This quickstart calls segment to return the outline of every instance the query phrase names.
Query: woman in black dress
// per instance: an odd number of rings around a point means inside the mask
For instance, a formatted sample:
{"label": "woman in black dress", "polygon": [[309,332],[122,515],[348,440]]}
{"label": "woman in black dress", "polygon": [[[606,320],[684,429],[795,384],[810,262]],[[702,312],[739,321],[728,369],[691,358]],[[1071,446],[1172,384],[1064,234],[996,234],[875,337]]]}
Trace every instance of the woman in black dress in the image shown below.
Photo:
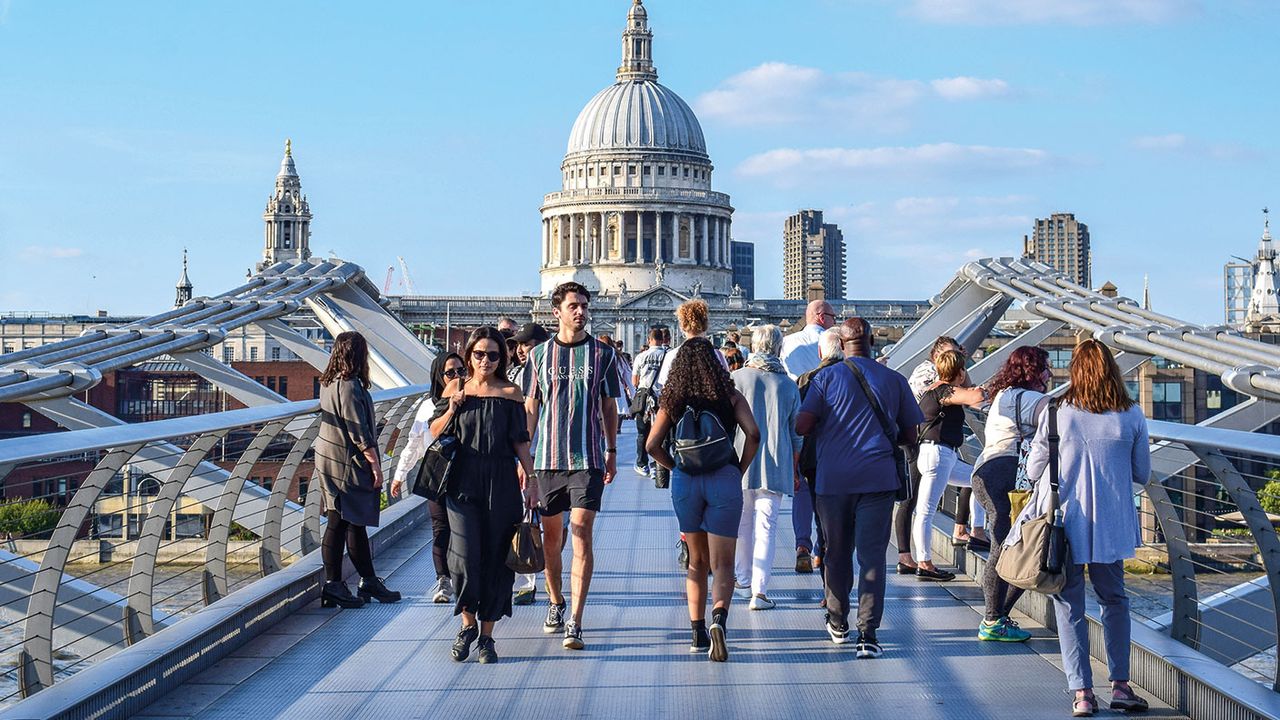
{"label": "woman in black dress", "polygon": [[[468,367],[467,381],[453,380],[443,392],[447,402],[432,420],[430,431],[437,437],[447,432],[456,436],[461,444],[454,460],[445,502],[451,531],[448,550],[449,569],[456,599],[455,614],[462,614],[462,626],[452,647],[452,659],[461,662],[469,656],[472,643],[477,643],[479,663],[497,662],[493,636],[494,624],[501,618],[511,616],[515,573],[505,563],[523,507],[537,507],[538,496],[522,392],[506,378],[507,355],[504,337],[495,328],[481,327],[473,333],[463,354]],[[522,502],[517,460],[527,478],[526,497]]]}
{"label": "woman in black dress", "polygon": [[[357,332],[343,332],[337,336],[327,367],[320,377],[320,427],[315,447],[316,470],[320,483],[327,522],[321,549],[326,578],[322,591],[322,606],[360,607],[373,598],[383,602],[398,602],[400,593],[388,590],[374,571],[366,527],[378,525],[383,476],[370,387],[367,343]],[[344,540],[351,561],[361,578],[357,597],[352,596],[342,577]]]}

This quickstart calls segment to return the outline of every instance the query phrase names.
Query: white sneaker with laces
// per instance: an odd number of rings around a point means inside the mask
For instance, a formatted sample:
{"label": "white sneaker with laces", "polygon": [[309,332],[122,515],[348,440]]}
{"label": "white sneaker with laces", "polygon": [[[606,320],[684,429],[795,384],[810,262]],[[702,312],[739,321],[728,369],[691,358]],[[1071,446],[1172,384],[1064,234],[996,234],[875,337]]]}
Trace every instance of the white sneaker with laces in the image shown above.
{"label": "white sneaker with laces", "polygon": [[776,607],[776,603],[763,594],[756,594],[751,599],[749,605],[749,610],[766,610]]}
{"label": "white sneaker with laces", "polygon": [[442,604],[451,602],[453,599],[453,591],[450,579],[442,576],[438,578],[433,598],[433,602]]}

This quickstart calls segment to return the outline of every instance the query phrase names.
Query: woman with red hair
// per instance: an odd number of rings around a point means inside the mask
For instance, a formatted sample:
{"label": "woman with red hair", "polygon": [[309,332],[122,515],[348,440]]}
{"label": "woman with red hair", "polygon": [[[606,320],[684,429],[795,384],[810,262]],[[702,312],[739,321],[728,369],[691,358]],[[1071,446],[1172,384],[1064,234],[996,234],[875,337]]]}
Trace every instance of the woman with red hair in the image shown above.
{"label": "woman with red hair", "polygon": [[994,543],[981,579],[985,598],[985,616],[978,629],[979,640],[1021,642],[1029,639],[1030,633],[1020,628],[1009,616],[1022,591],[1005,583],[996,573],[996,565],[1011,527],[1009,492],[1015,489],[1020,461],[1024,452],[1025,441],[1030,441],[1037,429],[1036,420],[1048,401],[1046,393],[1052,376],[1048,364],[1048,353],[1039,347],[1026,346],[1015,349],[987,386],[992,399],[986,422],[984,449],[976,461],[972,481],[974,495],[993,522]]}

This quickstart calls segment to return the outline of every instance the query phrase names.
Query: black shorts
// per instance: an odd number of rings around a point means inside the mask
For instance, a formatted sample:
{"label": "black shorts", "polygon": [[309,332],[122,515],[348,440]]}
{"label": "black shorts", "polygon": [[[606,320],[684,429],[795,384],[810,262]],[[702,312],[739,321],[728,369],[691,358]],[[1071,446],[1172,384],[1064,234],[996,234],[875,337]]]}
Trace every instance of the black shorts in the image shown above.
{"label": "black shorts", "polygon": [[604,485],[603,470],[599,469],[565,471],[549,470],[539,470],[537,474],[542,496],[542,500],[539,510],[542,516],[556,515],[568,511],[572,508],[580,508],[598,512],[601,508]]}

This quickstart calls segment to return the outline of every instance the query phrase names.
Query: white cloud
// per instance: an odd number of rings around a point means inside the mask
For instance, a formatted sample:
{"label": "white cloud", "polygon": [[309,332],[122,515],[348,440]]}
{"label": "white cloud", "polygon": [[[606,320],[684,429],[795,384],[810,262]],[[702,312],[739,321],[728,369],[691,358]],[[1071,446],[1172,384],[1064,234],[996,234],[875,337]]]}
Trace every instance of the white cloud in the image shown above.
{"label": "white cloud", "polygon": [[1256,159],[1262,155],[1257,149],[1234,143],[1208,142],[1179,133],[1167,133],[1169,134],[1138,136],[1132,140],[1132,146],[1140,150],[1158,153],[1177,153],[1195,157],[1227,161]]}
{"label": "white cloud", "polygon": [[950,78],[938,79],[931,81],[931,86],[938,95],[947,100],[957,101],[982,99],[1006,96],[1010,93],[1010,87],[1006,81],[999,79],[989,79],[962,76]]}
{"label": "white cloud", "polygon": [[1198,15],[1202,7],[1202,0],[912,0],[907,13],[929,22],[952,24],[978,25],[1065,24],[1084,26],[1116,24],[1152,24],[1172,22]]}
{"label": "white cloud", "polygon": [[54,246],[28,246],[23,249],[22,253],[23,257],[30,259],[67,259],[79,257],[83,254],[83,249],[79,248],[74,248]]}
{"label": "white cloud", "polygon": [[833,120],[885,130],[898,130],[907,123],[906,112],[924,100],[934,96],[949,100],[973,100],[1008,95],[1011,89],[1005,80],[961,77],[939,79],[928,83],[916,80],[890,78],[859,72],[830,73],[819,69],[778,62],[769,62],[729,77],[716,88],[697,97],[695,106],[700,117],[740,125],[776,125],[820,121],[828,124]]}
{"label": "white cloud", "polygon": [[1187,146],[1188,139],[1185,135],[1178,133],[1168,133],[1170,134],[1159,135],[1139,136],[1133,140],[1133,144],[1136,148],[1148,150],[1168,150],[1181,149]]}
{"label": "white cloud", "polygon": [[751,177],[772,177],[782,180],[792,180],[811,175],[848,174],[910,175],[925,174],[991,174],[1024,170],[1043,166],[1052,158],[1047,151],[1031,148],[1014,148],[939,143],[904,147],[789,149],[777,149],[751,156],[741,163],[737,169],[740,174]]}

